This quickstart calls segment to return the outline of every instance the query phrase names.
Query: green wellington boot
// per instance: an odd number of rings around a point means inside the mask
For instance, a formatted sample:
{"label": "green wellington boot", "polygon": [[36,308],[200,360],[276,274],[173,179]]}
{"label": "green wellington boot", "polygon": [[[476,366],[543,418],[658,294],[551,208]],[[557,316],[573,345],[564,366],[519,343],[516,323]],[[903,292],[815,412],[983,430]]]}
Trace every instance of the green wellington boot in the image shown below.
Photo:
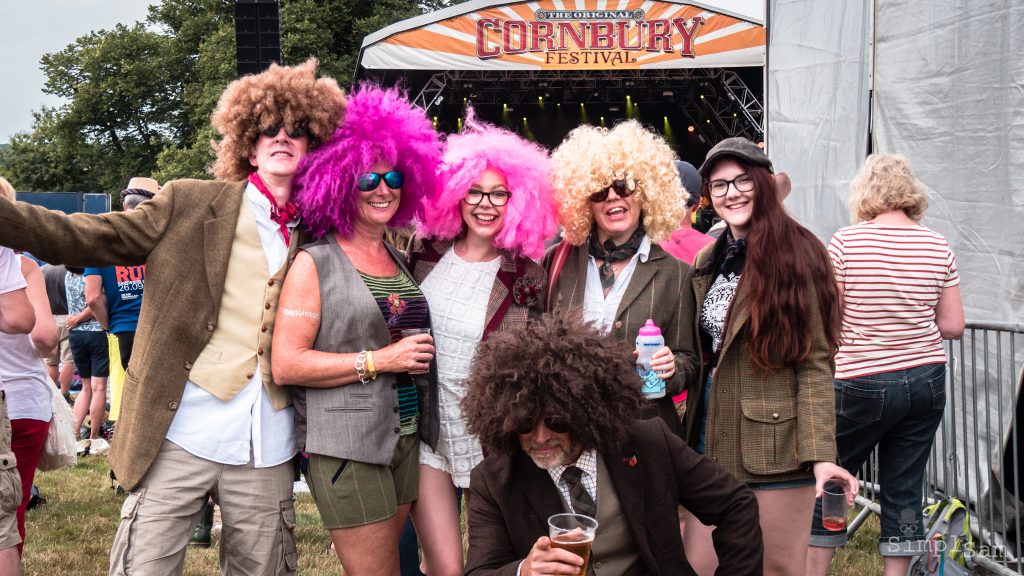
{"label": "green wellington boot", "polygon": [[189,541],[189,545],[193,546],[206,548],[211,546],[212,540],[211,532],[213,524],[214,505],[212,501],[208,501],[205,505],[202,515]]}

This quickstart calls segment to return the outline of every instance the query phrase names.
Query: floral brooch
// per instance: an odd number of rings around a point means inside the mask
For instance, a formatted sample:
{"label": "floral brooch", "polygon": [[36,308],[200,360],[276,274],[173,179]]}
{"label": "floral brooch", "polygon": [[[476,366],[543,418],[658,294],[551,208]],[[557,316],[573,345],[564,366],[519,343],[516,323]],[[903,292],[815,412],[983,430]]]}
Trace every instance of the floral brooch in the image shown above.
{"label": "floral brooch", "polygon": [[541,301],[541,288],[538,279],[532,276],[524,275],[515,280],[513,284],[512,291],[513,300],[517,305],[524,306],[531,308],[539,306]]}

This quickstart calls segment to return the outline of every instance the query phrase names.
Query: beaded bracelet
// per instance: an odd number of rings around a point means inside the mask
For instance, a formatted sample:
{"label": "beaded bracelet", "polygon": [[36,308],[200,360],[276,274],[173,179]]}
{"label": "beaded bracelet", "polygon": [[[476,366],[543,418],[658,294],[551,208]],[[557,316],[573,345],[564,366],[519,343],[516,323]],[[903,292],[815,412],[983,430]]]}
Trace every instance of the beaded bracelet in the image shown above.
{"label": "beaded bracelet", "polygon": [[366,369],[367,359],[367,351],[363,350],[357,354],[354,363],[354,368],[360,382],[364,385],[368,384],[371,379],[367,373]]}

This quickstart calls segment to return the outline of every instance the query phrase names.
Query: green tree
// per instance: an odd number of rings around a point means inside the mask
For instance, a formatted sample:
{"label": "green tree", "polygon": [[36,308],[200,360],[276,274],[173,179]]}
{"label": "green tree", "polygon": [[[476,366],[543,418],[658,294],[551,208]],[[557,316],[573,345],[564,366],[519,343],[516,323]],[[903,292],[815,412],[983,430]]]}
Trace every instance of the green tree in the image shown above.
{"label": "green tree", "polygon": [[[150,7],[147,22],[92,32],[79,38],[63,50],[44,56],[40,62],[48,80],[43,91],[66,99],[61,106],[36,111],[30,132],[16,134],[7,150],[0,151],[0,170],[19,190],[118,191],[131,175],[152,175],[160,181],[184,177],[209,177],[206,168],[212,160],[210,141],[215,137],[208,120],[222,91],[236,75],[233,0],[162,0]],[[451,0],[377,0],[369,3],[346,0],[281,0],[282,57],[285,63],[298,63],[313,55],[321,60],[321,73],[336,78],[343,86],[350,84],[364,36],[399,20],[457,3]]]}

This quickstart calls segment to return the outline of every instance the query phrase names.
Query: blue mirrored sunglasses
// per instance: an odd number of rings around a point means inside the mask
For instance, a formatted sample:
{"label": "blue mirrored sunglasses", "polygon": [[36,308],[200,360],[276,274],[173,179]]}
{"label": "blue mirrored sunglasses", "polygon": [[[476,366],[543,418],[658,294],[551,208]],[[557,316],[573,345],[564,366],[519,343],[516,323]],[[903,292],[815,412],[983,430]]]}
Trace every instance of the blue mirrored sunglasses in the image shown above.
{"label": "blue mirrored sunglasses", "polygon": [[387,187],[392,190],[401,188],[404,180],[404,174],[400,171],[392,170],[383,174],[371,172],[365,173],[360,175],[357,182],[357,186],[360,191],[367,192],[374,190],[378,187],[382,179]]}

